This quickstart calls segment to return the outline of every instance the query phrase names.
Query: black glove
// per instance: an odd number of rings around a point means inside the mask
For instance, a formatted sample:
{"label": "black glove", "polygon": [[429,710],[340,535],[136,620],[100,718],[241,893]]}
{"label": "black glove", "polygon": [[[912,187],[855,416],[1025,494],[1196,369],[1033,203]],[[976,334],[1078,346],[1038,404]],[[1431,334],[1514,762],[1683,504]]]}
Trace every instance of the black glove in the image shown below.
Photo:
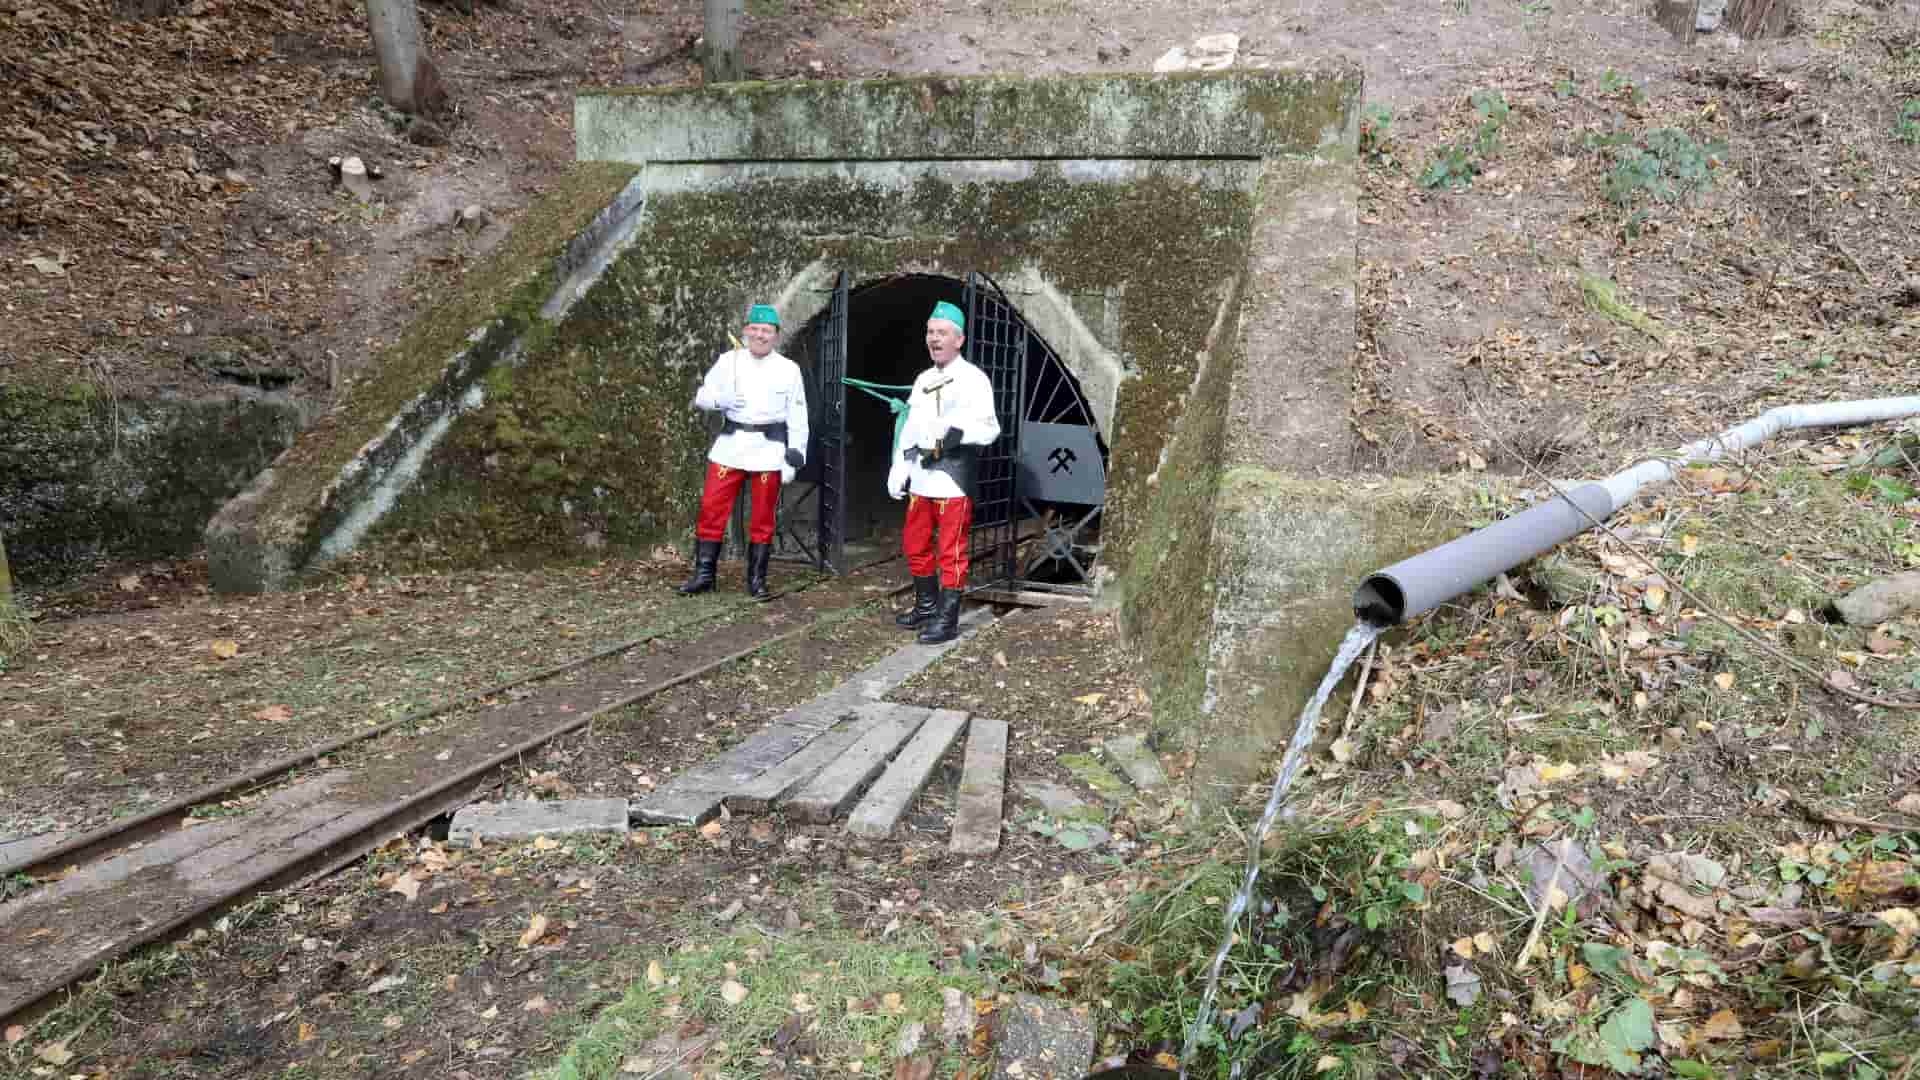
{"label": "black glove", "polygon": [[785,453],[785,460],[787,465],[797,470],[804,464],[804,456],[799,450],[792,448],[788,448]]}
{"label": "black glove", "polygon": [[962,445],[964,437],[963,432],[958,427],[950,427],[942,438],[942,445],[943,449],[956,447]]}

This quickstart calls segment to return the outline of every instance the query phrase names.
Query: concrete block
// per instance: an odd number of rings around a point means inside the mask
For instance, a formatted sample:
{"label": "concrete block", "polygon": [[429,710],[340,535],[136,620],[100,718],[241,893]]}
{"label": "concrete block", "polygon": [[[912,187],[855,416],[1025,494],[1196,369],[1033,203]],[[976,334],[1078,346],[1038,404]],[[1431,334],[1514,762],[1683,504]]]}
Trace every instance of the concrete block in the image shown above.
{"label": "concrete block", "polygon": [[623,797],[547,801],[520,801],[473,804],[455,812],[447,840],[454,845],[468,845],[477,840],[483,843],[521,841],[540,836],[554,837],[587,833],[610,833],[625,834],[628,830],[628,802]]}

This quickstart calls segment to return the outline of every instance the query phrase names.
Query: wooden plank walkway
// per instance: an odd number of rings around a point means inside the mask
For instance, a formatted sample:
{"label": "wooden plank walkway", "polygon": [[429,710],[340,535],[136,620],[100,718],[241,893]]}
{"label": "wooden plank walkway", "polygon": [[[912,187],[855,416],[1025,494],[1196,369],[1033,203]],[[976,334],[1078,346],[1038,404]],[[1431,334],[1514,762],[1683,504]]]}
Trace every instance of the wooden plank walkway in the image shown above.
{"label": "wooden plank walkway", "polygon": [[899,819],[925,786],[941,759],[967,727],[968,713],[942,709],[934,711],[924,722],[910,744],[906,746],[851,814],[846,827],[853,835],[868,839],[880,839],[890,836]]}
{"label": "wooden plank walkway", "polygon": [[803,750],[739,786],[723,798],[730,812],[750,813],[767,811],[810,780],[863,737],[878,720],[874,715],[858,712],[818,737]]}
{"label": "wooden plank walkway", "polygon": [[876,721],[863,737],[784,803],[783,810],[789,815],[811,823],[826,823],[838,816],[885,767],[888,761],[932,713],[926,708],[885,703],[874,703],[863,707]]}
{"label": "wooden plank walkway", "polygon": [[997,851],[1000,841],[1004,803],[1008,725],[1004,722],[974,715],[970,722],[949,850],[962,855],[989,855]]}
{"label": "wooden plank walkway", "polygon": [[[854,674],[830,691],[779,716],[741,744],[677,776],[633,809],[636,817],[645,823],[699,825],[717,815],[723,802],[730,810],[763,807],[780,795],[768,795],[756,779],[797,754],[866,704],[874,703],[943,656],[993,616],[987,609],[977,608],[963,615],[961,638],[935,646],[921,645],[906,637],[904,646],[875,664]],[[736,806],[732,798],[741,795],[741,805]]]}

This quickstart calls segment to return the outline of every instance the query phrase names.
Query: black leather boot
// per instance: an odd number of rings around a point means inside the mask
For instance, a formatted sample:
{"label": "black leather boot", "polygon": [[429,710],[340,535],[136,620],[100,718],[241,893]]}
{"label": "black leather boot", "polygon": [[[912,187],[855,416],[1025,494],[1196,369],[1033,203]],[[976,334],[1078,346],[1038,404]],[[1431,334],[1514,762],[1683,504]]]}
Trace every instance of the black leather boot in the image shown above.
{"label": "black leather boot", "polygon": [[772,544],[750,544],[747,559],[746,591],[753,599],[763,602],[772,598],[767,581]]}
{"label": "black leather boot", "polygon": [[937,576],[913,577],[914,601],[912,608],[895,616],[896,625],[906,628],[914,628],[927,624],[937,615],[939,590]]}
{"label": "black leather boot", "polygon": [[722,545],[720,541],[701,541],[696,544],[693,575],[677,590],[685,596],[712,590],[715,586],[717,564]]}
{"label": "black leather boot", "polygon": [[921,644],[933,645],[953,640],[958,636],[958,626],[963,590],[943,590],[939,593],[937,614],[921,630],[916,639]]}

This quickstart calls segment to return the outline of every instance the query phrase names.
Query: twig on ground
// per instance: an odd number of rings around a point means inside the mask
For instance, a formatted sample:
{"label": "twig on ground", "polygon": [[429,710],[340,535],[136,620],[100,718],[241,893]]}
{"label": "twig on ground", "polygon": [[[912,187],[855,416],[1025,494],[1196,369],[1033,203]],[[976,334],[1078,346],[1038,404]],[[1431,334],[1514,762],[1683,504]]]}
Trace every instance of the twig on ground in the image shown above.
{"label": "twig on ground", "polygon": [[1361,669],[1357,678],[1349,708],[1342,728],[1340,739],[1347,739],[1352,733],[1366,689],[1378,647],[1377,637],[1369,646]]}
{"label": "twig on ground", "polygon": [[1788,800],[1805,815],[1816,822],[1846,827],[1861,828],[1883,833],[1898,833],[1910,831],[1906,826],[1880,822],[1847,813],[1822,809],[1803,799],[1789,795]]}
{"label": "twig on ground", "polygon": [[1544,924],[1553,907],[1552,898],[1573,842],[1570,836],[1562,840],[1554,868],[1540,896],[1532,929],[1520,952],[1515,968],[1516,973],[1524,971],[1529,964],[1543,930]]}

